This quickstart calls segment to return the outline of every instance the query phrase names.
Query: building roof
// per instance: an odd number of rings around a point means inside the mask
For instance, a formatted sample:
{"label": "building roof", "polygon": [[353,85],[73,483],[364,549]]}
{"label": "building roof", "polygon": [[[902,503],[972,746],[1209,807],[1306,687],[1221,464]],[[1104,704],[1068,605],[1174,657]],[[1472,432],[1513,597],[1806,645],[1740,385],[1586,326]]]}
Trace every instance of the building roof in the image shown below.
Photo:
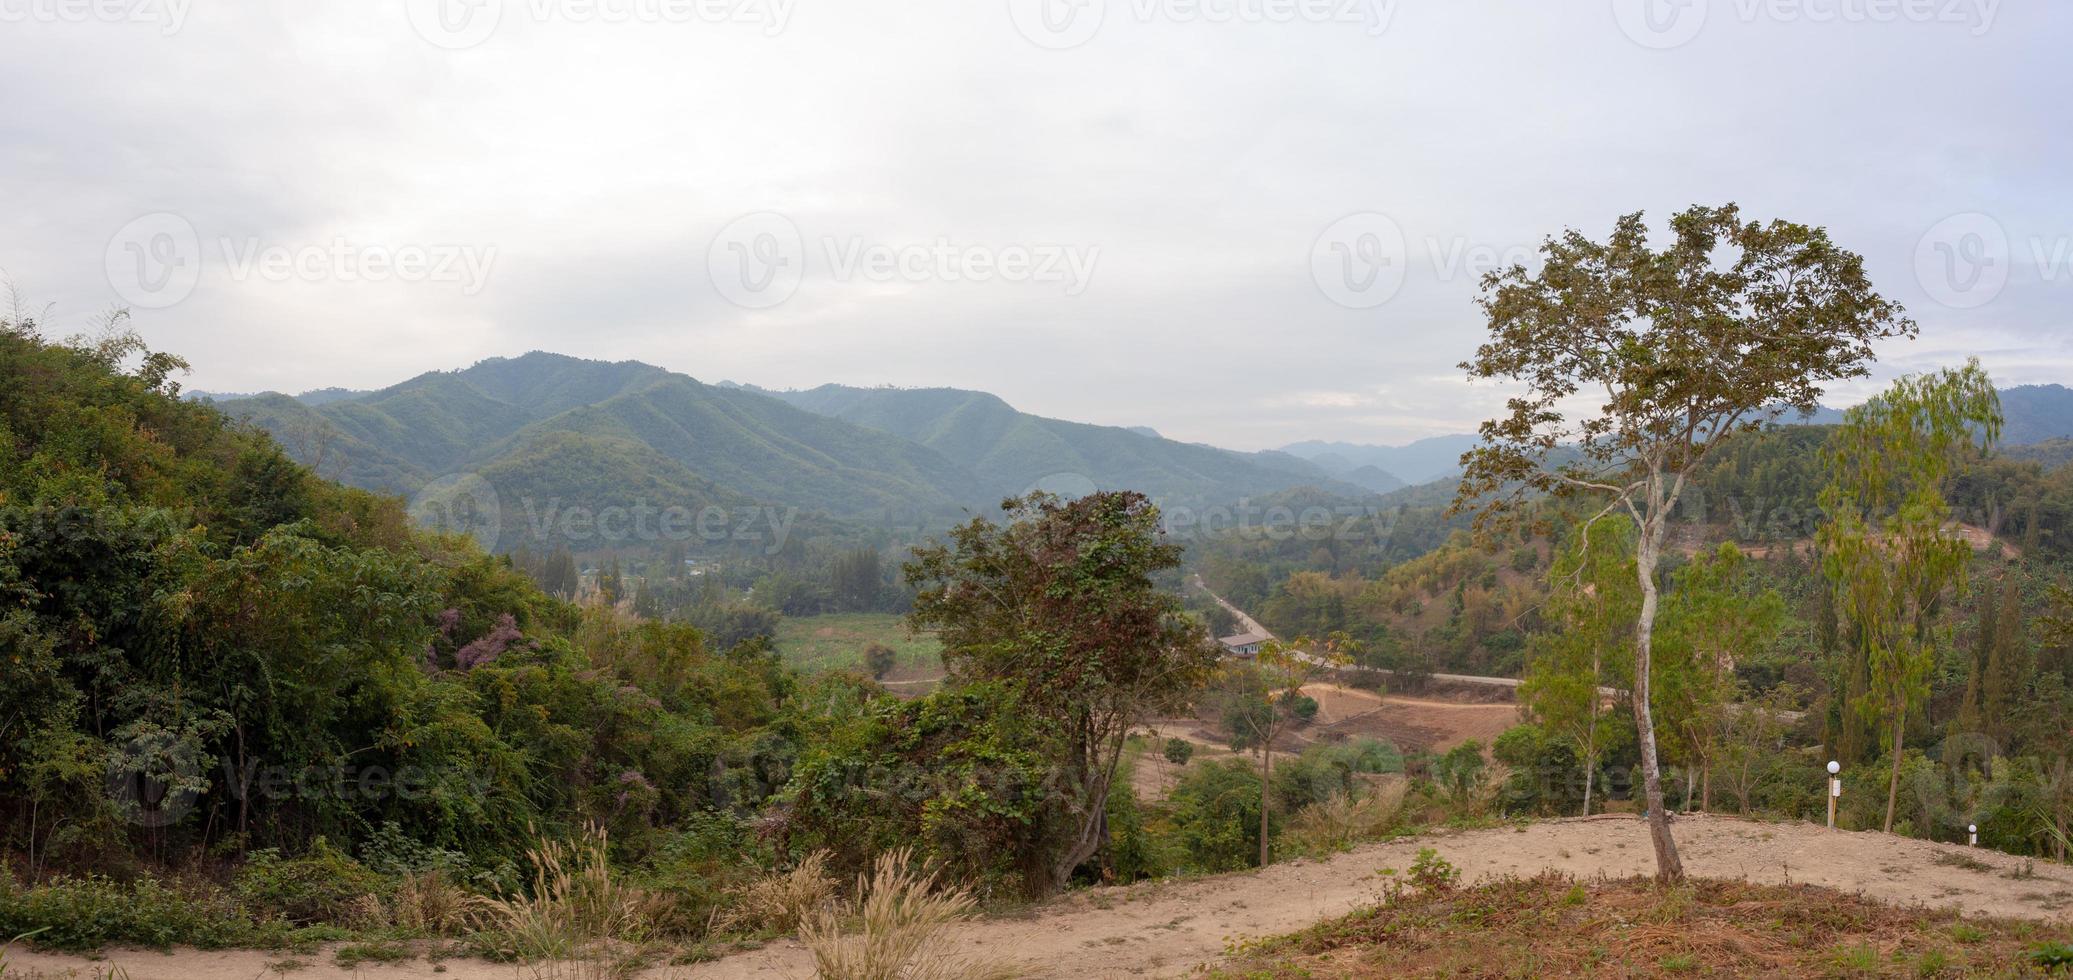
{"label": "building roof", "polygon": [[1238,647],[1258,644],[1270,639],[1266,635],[1252,632],[1247,632],[1220,638],[1218,642],[1227,647]]}

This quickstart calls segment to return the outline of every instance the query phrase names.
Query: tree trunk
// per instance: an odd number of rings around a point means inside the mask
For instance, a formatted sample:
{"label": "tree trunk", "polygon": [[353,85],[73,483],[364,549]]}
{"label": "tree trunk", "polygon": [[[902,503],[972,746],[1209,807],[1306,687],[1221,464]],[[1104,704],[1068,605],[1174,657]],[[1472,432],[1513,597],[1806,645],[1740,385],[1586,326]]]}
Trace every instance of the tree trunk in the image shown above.
{"label": "tree trunk", "polygon": [[1654,722],[1650,701],[1652,634],[1658,606],[1658,591],[1654,580],[1663,528],[1659,518],[1644,529],[1637,547],[1637,571],[1642,592],[1642,604],[1637,626],[1634,703],[1649,828],[1658,866],[1657,880],[1666,883],[1680,882],[1685,876],[1669,824],[1669,815],[1664,804]]}
{"label": "tree trunk", "polygon": [[1590,813],[1594,780],[1595,760],[1587,760],[1585,764],[1586,774],[1586,781],[1583,799],[1582,816],[1588,817]]}
{"label": "tree trunk", "polygon": [[1711,785],[1711,765],[1709,761],[1701,765],[1701,812],[1710,813]]}
{"label": "tree trunk", "polygon": [[1902,766],[1902,754],[1906,712],[1904,699],[1900,708],[1896,709],[1892,745],[1893,761],[1889,783],[1889,796],[1884,825],[1884,832],[1890,834],[1893,830],[1897,805],[1897,794]]}
{"label": "tree trunk", "polygon": [[1269,822],[1271,759],[1271,735],[1270,740],[1262,746],[1263,763],[1261,771],[1262,781],[1260,828],[1260,853],[1259,866],[1264,869],[1269,863]]}

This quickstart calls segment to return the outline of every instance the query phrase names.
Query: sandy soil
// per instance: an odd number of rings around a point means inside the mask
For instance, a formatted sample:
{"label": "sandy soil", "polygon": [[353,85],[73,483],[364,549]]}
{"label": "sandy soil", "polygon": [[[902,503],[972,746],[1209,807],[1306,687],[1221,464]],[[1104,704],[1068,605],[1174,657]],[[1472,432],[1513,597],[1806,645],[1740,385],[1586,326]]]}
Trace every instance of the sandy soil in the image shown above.
{"label": "sandy soil", "polygon": [[[1021,961],[1033,977],[1173,977],[1218,958],[1228,939],[1285,933],[1350,910],[1372,899],[1379,867],[1406,868],[1420,847],[1431,846],[1472,879],[1553,869],[1580,876],[1641,874],[1653,866],[1645,828],[1632,817],[1599,817],[1409,839],[1360,849],[1325,862],[1291,862],[1254,873],[1081,892],[1023,916],[983,920],[962,927],[958,940],[968,950]],[[2073,905],[2073,869],[2040,864],[2029,870],[2021,858],[1870,833],[1830,832],[1808,824],[1771,824],[1697,816],[1680,818],[1676,827],[1687,868],[1693,875],[1820,884],[1894,903],[1958,908],[1964,912],[2065,922]],[[263,980],[284,954],[111,951],[103,963],[16,951],[13,966],[30,976],[91,978],[96,968],[119,964],[133,980]],[[813,972],[805,949],[788,941],[712,963],[650,974],[687,980],[805,980]],[[424,962],[341,971],[325,956],[308,956],[309,965],[288,974],[298,978],[451,978],[455,980],[511,980],[517,972],[507,965],[448,960],[440,973]],[[1984,871],[1940,862],[1937,857],[1967,857],[1988,865]]]}

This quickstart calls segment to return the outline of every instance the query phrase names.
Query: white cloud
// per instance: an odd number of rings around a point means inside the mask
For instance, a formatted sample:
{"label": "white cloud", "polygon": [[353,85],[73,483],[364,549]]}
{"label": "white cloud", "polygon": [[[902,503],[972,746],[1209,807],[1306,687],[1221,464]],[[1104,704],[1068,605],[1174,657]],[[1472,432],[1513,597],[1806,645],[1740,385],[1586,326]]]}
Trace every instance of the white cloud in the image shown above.
{"label": "white cloud", "polygon": [[[2067,380],[2073,266],[2054,276],[2017,267],[1994,302],[1966,310],[1942,308],[1915,279],[1915,248],[1925,231],[1954,213],[1995,215],[2022,256],[2073,238],[2062,164],[2073,141],[2057,93],[2069,16],[2054,5],[2002,6],[1990,28],[1715,18],[1670,51],[1633,43],[1604,5],[1394,4],[1386,33],[1334,22],[1218,23],[1120,0],[1084,44],[1052,51],[1021,36],[1006,2],[798,0],[774,33],[768,20],[654,13],[743,6],[605,3],[637,21],[610,24],[561,0],[500,0],[498,29],[479,45],[450,51],[417,36],[403,0],[354,5],[195,4],[170,36],[155,23],[10,23],[0,43],[0,86],[11,98],[0,132],[0,267],[30,296],[81,322],[116,299],[103,266],[110,234],[141,214],[176,212],[207,242],[253,239],[291,249],[338,239],[496,250],[488,286],[472,295],[450,282],[235,281],[209,261],[191,297],[137,319],[150,341],[194,360],[196,388],[366,387],[530,348],[652,361],[711,380],[955,385],[992,390],[1027,410],[1254,449],[1311,437],[1385,442],[1465,429],[1502,400],[1454,370],[1479,341],[1476,274],[1570,224],[1601,234],[1619,213],[1738,199],[1750,213],[1824,224],[1923,322],[1923,340],[1889,348],[1876,380],[1979,353],[2004,381]],[[827,237],[900,247],[942,239],[994,250],[1047,245],[1100,251],[1091,285],[1076,296],[1039,282],[839,281],[812,254]],[[732,219],[762,209],[785,213],[812,247],[797,294],[769,310],[738,307],[707,282],[706,248]],[[1340,305],[1312,279],[1312,254],[1325,227],[1362,211],[1386,214],[1403,233],[1402,288],[1372,309]]]}

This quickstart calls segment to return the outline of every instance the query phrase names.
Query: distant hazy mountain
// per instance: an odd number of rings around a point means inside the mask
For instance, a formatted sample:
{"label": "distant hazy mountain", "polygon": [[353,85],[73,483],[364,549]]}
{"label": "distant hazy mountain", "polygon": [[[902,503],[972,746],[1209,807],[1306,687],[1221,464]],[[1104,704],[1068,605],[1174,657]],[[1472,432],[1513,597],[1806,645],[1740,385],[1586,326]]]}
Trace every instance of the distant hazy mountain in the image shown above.
{"label": "distant hazy mountain", "polygon": [[[2000,441],[2007,446],[2024,446],[2073,437],[2073,389],[2057,384],[2010,387],[1998,390],[2005,419]],[[1822,406],[1810,415],[1792,418],[1787,421],[1803,424],[1831,425],[1844,423],[1846,414],[1843,410]]]}
{"label": "distant hazy mountain", "polygon": [[2000,390],[2004,418],[2003,441],[2012,445],[2026,445],[2073,437],[2073,390],[2061,385],[2052,384],[2014,387]]}
{"label": "distant hazy mountain", "polygon": [[[1319,441],[1300,442],[1283,447],[1282,451],[1309,460],[1335,478],[1385,492],[1395,487],[1378,484],[1373,470],[1412,486],[1459,474],[1459,456],[1477,443],[1477,437],[1467,434],[1429,438],[1398,447]],[[2001,443],[2007,446],[2024,446],[2073,437],[2073,390],[2059,384],[2011,387],[1999,391],[2005,420]],[[1807,416],[1787,416],[1786,424],[1833,425],[1844,422],[1844,411],[1823,405]]]}
{"label": "distant hazy mountain", "polygon": [[[1340,442],[1306,441],[1283,447],[1283,451],[1309,460],[1342,479],[1366,466],[1376,469],[1393,478],[1397,486],[1423,484],[1458,474],[1460,455],[1477,443],[1476,436],[1463,434],[1432,437],[1401,446],[1379,446]],[[1376,486],[1383,491],[1397,488]]]}
{"label": "distant hazy mountain", "polygon": [[765,392],[797,407],[907,439],[934,450],[968,468],[992,496],[1005,496],[1036,487],[1058,490],[1132,488],[1169,504],[1219,503],[1304,485],[1336,486],[1341,491],[1356,492],[1364,486],[1353,480],[1340,482],[1314,464],[1284,453],[1243,453],[1160,438],[1149,429],[1090,425],[1021,413],[996,395],[953,388],[907,389],[826,385],[805,391]]}

